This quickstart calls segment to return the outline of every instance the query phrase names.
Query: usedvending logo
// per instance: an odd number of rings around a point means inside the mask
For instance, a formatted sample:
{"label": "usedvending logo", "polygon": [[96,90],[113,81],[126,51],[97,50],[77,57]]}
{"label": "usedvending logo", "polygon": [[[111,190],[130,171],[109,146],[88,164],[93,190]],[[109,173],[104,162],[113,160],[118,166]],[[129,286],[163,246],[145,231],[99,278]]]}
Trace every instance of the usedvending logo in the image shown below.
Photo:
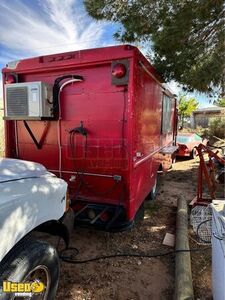
{"label": "usedvending logo", "polygon": [[19,282],[3,281],[3,283],[1,291],[3,293],[10,294],[8,293],[13,294],[18,297],[32,297],[34,293],[35,294],[41,293],[44,291],[45,287],[43,283],[41,282]]}

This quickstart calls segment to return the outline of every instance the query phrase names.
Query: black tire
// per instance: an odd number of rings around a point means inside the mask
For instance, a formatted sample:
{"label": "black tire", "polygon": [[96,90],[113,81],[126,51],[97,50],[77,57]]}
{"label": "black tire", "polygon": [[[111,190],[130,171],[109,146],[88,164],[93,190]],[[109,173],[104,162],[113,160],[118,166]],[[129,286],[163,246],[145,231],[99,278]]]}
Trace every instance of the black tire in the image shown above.
{"label": "black tire", "polygon": [[145,212],[144,204],[142,202],[142,204],[138,210],[135,216],[134,220],[134,224],[137,225],[141,223],[142,221],[143,223]]}
{"label": "black tire", "polygon": [[[6,256],[0,264],[0,286],[2,286],[3,279],[4,280],[15,282],[34,281],[41,277],[44,279],[46,274],[45,289],[43,293],[42,300],[54,300],[57,290],[59,278],[59,273],[60,267],[58,254],[55,248],[46,242],[29,238],[25,238],[18,243]],[[13,294],[0,293],[0,299],[3,300],[14,299]],[[15,299],[23,299],[20,297],[16,297]],[[28,299],[34,299],[32,297]]]}
{"label": "black tire", "polygon": [[147,201],[152,200],[154,200],[156,198],[157,192],[157,185],[158,179],[157,181],[157,177],[156,175],[155,183],[152,189],[146,198]]}

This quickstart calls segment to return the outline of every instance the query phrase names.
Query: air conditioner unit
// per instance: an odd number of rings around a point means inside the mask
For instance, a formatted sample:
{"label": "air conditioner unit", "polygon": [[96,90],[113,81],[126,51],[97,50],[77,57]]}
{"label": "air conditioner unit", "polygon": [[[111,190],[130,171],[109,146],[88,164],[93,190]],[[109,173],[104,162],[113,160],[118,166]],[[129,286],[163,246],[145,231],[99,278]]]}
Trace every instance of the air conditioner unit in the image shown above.
{"label": "air conditioner unit", "polygon": [[54,117],[53,112],[53,89],[52,85],[48,84],[47,84],[40,81],[36,82],[29,82],[9,84],[5,84],[5,115],[4,119],[13,120],[35,120],[50,119]]}

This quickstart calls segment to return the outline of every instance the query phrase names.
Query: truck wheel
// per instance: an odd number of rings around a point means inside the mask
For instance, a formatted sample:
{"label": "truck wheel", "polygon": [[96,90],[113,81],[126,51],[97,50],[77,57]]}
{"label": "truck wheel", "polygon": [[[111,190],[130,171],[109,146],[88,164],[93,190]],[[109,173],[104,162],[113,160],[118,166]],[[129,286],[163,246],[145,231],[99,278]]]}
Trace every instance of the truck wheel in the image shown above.
{"label": "truck wheel", "polygon": [[154,185],[152,188],[152,189],[146,198],[147,202],[149,200],[154,200],[156,198],[157,190],[157,177],[156,177]]}
{"label": "truck wheel", "polygon": [[[45,241],[36,240],[28,238],[25,238],[18,243],[6,256],[0,264],[0,285],[1,287],[4,280],[21,283],[22,282],[35,282],[33,286],[37,286],[36,292],[38,292],[38,287],[41,286],[40,282],[44,284],[44,290],[40,293],[34,293],[30,299],[49,300],[54,300],[56,293],[58,284],[59,276],[59,258],[56,249]],[[27,299],[20,297],[14,297],[13,294],[0,293],[0,300],[17,299]]]}

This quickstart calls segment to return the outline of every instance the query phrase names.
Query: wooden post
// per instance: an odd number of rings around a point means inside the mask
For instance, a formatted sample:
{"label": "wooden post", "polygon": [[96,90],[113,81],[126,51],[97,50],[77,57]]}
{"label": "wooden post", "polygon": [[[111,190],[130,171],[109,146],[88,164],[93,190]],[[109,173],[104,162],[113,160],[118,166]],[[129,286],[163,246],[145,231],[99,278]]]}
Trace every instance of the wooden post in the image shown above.
{"label": "wooden post", "polygon": [[[191,266],[190,252],[177,252],[175,262],[175,295],[174,300],[193,300],[194,298],[192,279]],[[188,209],[186,200],[180,198],[178,199],[177,208],[176,233],[176,251],[183,250],[189,250],[188,227]]]}

